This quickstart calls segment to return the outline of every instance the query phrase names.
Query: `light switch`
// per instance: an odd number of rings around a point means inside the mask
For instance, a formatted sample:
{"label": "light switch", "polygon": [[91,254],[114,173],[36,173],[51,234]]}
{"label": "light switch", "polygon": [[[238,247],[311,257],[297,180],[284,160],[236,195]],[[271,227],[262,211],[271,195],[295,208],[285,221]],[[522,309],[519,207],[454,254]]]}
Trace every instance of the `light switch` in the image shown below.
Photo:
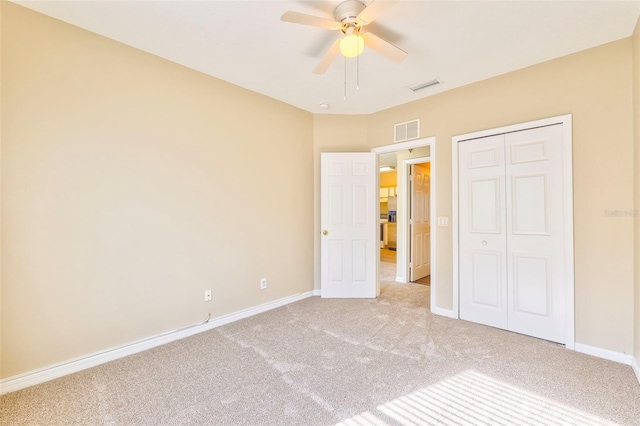
{"label": "light switch", "polygon": [[437,220],[437,225],[440,227],[447,227],[449,223],[449,218],[447,217],[438,217]]}

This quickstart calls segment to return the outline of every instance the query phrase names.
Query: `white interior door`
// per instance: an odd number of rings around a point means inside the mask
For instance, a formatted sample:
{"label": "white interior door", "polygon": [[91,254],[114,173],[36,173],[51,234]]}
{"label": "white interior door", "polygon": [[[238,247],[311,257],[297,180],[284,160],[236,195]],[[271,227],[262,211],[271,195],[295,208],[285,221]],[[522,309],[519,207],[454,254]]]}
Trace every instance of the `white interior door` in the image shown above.
{"label": "white interior door", "polygon": [[377,294],[377,258],[379,250],[376,237],[379,220],[377,216],[376,204],[378,200],[376,153],[321,153],[321,160],[321,267],[321,285],[322,297],[339,298],[375,298]]}
{"label": "white interior door", "polygon": [[564,200],[563,187],[563,124],[552,125],[460,142],[458,146],[459,182],[459,282],[460,318],[562,343],[566,341],[565,246]]}
{"label": "white interior door", "polygon": [[459,142],[459,278],[460,318],[475,322],[505,329],[508,327],[507,316],[506,234],[505,230],[504,155],[504,134],[476,140]]}
{"label": "white interior door", "polygon": [[555,125],[505,134],[506,192],[507,245],[508,267],[508,314],[509,330],[561,343],[565,342],[564,234],[563,211],[563,161],[562,124]]}
{"label": "white interior door", "polygon": [[428,168],[419,164],[411,165],[411,208],[410,217],[411,237],[410,280],[415,281],[430,275],[430,208],[429,204],[430,198],[430,176]]}

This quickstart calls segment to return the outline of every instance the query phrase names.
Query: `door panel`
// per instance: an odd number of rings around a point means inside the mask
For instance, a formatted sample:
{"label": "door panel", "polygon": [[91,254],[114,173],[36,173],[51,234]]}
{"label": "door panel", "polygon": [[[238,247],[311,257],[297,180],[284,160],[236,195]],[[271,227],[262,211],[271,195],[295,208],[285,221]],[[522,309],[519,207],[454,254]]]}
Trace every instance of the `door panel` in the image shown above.
{"label": "door panel", "polygon": [[472,198],[468,201],[469,211],[469,219],[470,225],[469,232],[476,233],[493,233],[500,234],[502,231],[501,222],[503,217],[500,210],[502,205],[501,184],[501,177],[498,176],[486,179],[469,179],[469,197]]}
{"label": "door panel", "polygon": [[509,146],[510,164],[514,164],[549,160],[548,151],[548,144],[549,140],[545,138],[540,139],[532,139],[519,142],[512,141]]}
{"label": "door panel", "polygon": [[472,303],[475,305],[482,305],[500,310],[504,307],[501,288],[503,288],[502,275],[501,271],[503,267],[502,253],[485,251],[481,252],[472,252],[471,257]]}
{"label": "door panel", "polygon": [[467,168],[470,169],[501,166],[503,163],[503,147],[496,145],[497,146],[492,146],[486,149],[471,150],[466,153],[468,158],[467,161]]}
{"label": "door panel", "polygon": [[430,248],[430,208],[429,204],[430,198],[430,169],[425,165],[417,164],[411,166],[411,199],[410,224],[411,228],[410,267],[410,280],[415,281],[430,275],[430,261],[431,257]]}
{"label": "door panel", "polygon": [[329,280],[335,283],[344,281],[343,275],[344,267],[343,263],[344,257],[343,252],[344,240],[333,239],[328,242],[329,258],[328,262],[330,266],[329,271],[330,275]]}
{"label": "door panel", "polygon": [[343,200],[344,198],[342,185],[330,185],[329,206],[329,215],[328,222],[333,226],[340,226],[344,224],[343,211]]}
{"label": "door panel", "polygon": [[525,314],[532,314],[544,316],[549,316],[549,304],[550,300],[549,295],[551,288],[550,257],[546,256],[535,256],[526,254],[514,253],[513,256],[513,283],[514,305],[513,310]]}
{"label": "door panel", "polygon": [[371,211],[371,207],[366,204],[367,199],[366,194],[367,187],[364,185],[353,185],[353,211],[352,215],[353,219],[353,227],[365,227],[369,224],[367,220],[367,210]]}
{"label": "door panel", "polygon": [[549,198],[548,173],[539,173],[541,174],[523,175],[513,175],[511,179],[511,184],[512,192],[511,197],[513,204],[512,213],[513,217],[512,222],[513,226],[512,233],[522,235],[549,235]]}
{"label": "door panel", "polygon": [[459,276],[460,318],[500,328],[507,328],[507,291],[506,256],[506,233],[504,223],[505,198],[504,175],[504,135],[499,135],[481,139],[459,143]]}
{"label": "door panel", "polygon": [[508,276],[509,300],[509,330],[561,343],[565,342],[564,228],[563,221],[563,157],[562,124],[510,133],[505,136],[505,147],[509,154],[505,169],[507,180],[507,204],[512,206],[507,212],[507,255],[509,259]]}
{"label": "door panel", "polygon": [[356,283],[362,283],[366,282],[367,278],[367,263],[366,259],[367,249],[367,240],[352,240],[352,254],[353,252],[352,260],[353,282]]}
{"label": "door panel", "polygon": [[377,183],[376,155],[372,153],[321,153],[321,230],[323,234],[321,240],[321,277],[322,297],[372,298],[377,296],[377,250],[376,231],[379,221],[376,215],[375,204],[378,198]]}

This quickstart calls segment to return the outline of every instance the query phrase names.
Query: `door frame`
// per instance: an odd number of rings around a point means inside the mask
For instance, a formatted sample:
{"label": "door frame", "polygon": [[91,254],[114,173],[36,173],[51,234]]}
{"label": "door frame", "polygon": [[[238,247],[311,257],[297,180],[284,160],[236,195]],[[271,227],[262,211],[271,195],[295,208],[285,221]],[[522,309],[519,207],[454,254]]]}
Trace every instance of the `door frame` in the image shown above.
{"label": "door frame", "polygon": [[572,114],[559,116],[470,133],[452,137],[452,193],[453,269],[453,295],[452,310],[447,315],[453,318],[459,318],[459,220],[458,189],[459,185],[458,176],[458,143],[473,139],[558,124],[563,124],[563,171],[564,219],[565,227],[564,231],[565,249],[564,255],[565,261],[564,269],[565,279],[565,307],[566,311],[565,336],[565,348],[575,350],[575,301],[574,247],[573,206],[572,131]]}
{"label": "door frame", "polygon": [[[436,206],[436,140],[435,136],[432,136],[424,138],[372,148],[371,152],[379,154],[409,150],[429,146],[430,150],[429,156],[424,158],[429,158],[430,166],[430,214],[432,219],[430,225],[431,261],[430,308],[431,312],[439,314],[441,309],[436,306],[437,280],[436,255],[436,222],[434,219],[437,211]],[[408,225],[408,212],[405,205],[397,217],[398,221],[398,235],[403,237],[403,251],[402,256],[397,256],[397,270],[404,271],[403,276],[395,277],[397,282],[407,283],[409,278],[408,274],[407,241]],[[408,187],[404,182],[399,191],[404,191],[405,204],[407,200],[406,192]],[[378,218],[380,206],[378,201],[375,206]],[[408,159],[403,161],[402,170],[405,167],[404,162],[409,161],[414,159]],[[378,233],[377,240],[380,238],[378,225]],[[398,240],[398,246],[402,243]],[[378,254],[378,265],[380,260]],[[378,288],[379,286],[379,276],[378,278]]]}

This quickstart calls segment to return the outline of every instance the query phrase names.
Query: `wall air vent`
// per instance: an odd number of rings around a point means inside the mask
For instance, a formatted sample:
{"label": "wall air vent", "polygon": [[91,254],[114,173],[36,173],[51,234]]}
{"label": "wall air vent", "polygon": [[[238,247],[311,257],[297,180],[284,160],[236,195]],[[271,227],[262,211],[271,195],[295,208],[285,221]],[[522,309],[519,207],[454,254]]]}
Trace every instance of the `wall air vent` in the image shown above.
{"label": "wall air vent", "polygon": [[394,125],[394,143],[397,143],[411,140],[419,138],[420,128],[420,120],[418,119],[407,121],[408,122],[399,123]]}
{"label": "wall air vent", "polygon": [[414,92],[417,92],[424,89],[438,85],[442,83],[438,78],[436,78],[432,80],[427,82],[417,84],[410,86],[407,87]]}

